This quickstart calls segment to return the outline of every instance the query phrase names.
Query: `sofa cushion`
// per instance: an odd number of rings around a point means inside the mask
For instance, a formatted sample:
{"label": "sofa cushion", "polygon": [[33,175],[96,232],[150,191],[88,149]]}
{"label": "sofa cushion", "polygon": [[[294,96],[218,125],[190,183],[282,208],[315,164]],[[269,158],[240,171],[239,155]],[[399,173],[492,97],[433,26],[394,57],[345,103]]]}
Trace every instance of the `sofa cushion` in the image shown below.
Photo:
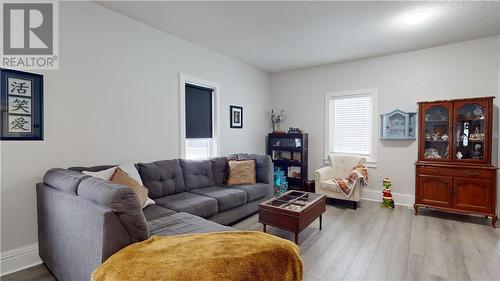
{"label": "sofa cushion", "polygon": [[185,212],[205,218],[211,217],[216,214],[218,210],[217,201],[216,199],[192,193],[183,192],[177,194],[157,199],[156,201],[157,205],[180,212]]}
{"label": "sofa cushion", "polygon": [[257,184],[245,185],[240,185],[228,187],[229,188],[241,190],[245,191],[247,194],[247,202],[250,202],[261,198],[266,197],[269,192],[269,184],[259,183],[255,183]]}
{"label": "sofa cushion", "polygon": [[44,183],[59,190],[70,193],[76,195],[78,186],[82,180],[88,176],[76,171],[62,169],[60,168],[53,168],[46,172],[43,179]]}
{"label": "sofa cushion", "polygon": [[221,185],[225,184],[227,173],[227,158],[223,157],[217,157],[212,159],[211,158],[212,164],[212,169],[215,182],[215,185]]}
{"label": "sofa cushion", "polygon": [[147,221],[155,220],[164,217],[172,215],[178,213],[174,211],[157,205],[150,205],[143,209],[144,215]]}
{"label": "sofa cushion", "polygon": [[271,158],[269,155],[247,154],[235,154],[228,157],[232,159],[243,160],[256,160],[256,178],[257,182],[268,183],[272,181],[273,170],[273,166]]}
{"label": "sofa cushion", "polygon": [[213,186],[207,188],[191,190],[190,192],[213,198],[217,200],[218,206],[218,210],[219,212],[243,205],[247,202],[247,193],[242,190],[235,189],[228,187]]}
{"label": "sofa cushion", "polygon": [[88,177],[83,179],[78,187],[77,192],[78,196],[82,197],[95,203],[110,208],[117,215],[129,233],[133,242],[141,241],[149,238],[149,234],[147,225],[142,208],[138,198],[135,193],[131,188],[121,185],[112,183],[95,177]]}
{"label": "sofa cushion", "polygon": [[141,163],[137,164],[137,167],[142,180],[145,187],[149,188],[149,197],[153,199],[159,198],[170,195],[180,193],[185,191],[184,181],[181,167],[178,160],[174,159],[175,160],[169,160],[157,161],[150,163]]}
{"label": "sofa cushion", "polygon": [[191,214],[183,212],[179,212],[170,216],[164,217],[154,220],[148,222],[148,226],[150,230],[152,235],[158,235],[162,236],[173,235],[177,235],[191,233],[205,233],[210,232],[231,231],[235,230],[233,228],[225,226],[212,222]]}
{"label": "sofa cushion", "polygon": [[212,160],[187,160],[181,159],[180,162],[182,169],[186,191],[189,191],[195,189],[204,188],[215,185],[214,175],[212,169]]}

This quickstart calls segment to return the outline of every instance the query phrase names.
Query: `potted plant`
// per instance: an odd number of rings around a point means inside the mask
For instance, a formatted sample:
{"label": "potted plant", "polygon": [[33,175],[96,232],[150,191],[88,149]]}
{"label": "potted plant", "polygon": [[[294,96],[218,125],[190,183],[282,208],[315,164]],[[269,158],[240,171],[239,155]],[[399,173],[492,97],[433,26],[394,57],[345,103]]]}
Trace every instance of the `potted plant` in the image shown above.
{"label": "potted plant", "polygon": [[284,115],[285,111],[283,110],[282,110],[278,113],[274,112],[274,110],[272,110],[268,113],[270,114],[270,118],[272,125],[273,132],[281,132],[280,127],[280,122],[284,120]]}

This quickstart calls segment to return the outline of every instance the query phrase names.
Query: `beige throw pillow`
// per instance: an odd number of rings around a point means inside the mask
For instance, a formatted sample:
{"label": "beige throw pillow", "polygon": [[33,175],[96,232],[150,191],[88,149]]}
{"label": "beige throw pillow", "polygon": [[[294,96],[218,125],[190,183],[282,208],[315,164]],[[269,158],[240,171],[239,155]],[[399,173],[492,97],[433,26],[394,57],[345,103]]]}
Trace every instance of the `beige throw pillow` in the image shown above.
{"label": "beige throw pillow", "polygon": [[127,186],[131,188],[137,195],[142,206],[144,207],[145,203],[148,198],[148,189],[143,186],[135,180],[129,176],[129,175],[119,168],[116,168],[116,170],[111,179],[111,182]]}
{"label": "beige throw pillow", "polygon": [[228,172],[227,185],[256,184],[256,167],[255,160],[228,160]]}

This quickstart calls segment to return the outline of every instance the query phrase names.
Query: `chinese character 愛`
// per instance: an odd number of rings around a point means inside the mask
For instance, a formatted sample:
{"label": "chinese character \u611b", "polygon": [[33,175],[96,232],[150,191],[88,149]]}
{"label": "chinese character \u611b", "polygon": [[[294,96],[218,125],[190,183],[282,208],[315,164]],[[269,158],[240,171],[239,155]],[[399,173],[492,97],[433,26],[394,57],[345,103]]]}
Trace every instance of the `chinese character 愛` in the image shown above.
{"label": "chinese character \u611b", "polygon": [[26,118],[23,117],[19,117],[10,122],[11,128],[13,130],[18,130],[29,131],[30,129],[25,127],[29,122],[24,119]]}

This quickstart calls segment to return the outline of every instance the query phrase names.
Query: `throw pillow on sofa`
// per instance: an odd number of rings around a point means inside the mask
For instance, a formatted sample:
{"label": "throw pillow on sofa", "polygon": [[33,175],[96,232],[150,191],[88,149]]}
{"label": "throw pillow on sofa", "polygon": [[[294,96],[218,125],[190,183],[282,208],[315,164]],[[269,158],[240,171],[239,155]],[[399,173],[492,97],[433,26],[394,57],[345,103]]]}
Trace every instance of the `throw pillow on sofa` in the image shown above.
{"label": "throw pillow on sofa", "polygon": [[119,168],[117,168],[114,174],[111,179],[111,182],[127,186],[131,188],[136,194],[138,197],[142,207],[144,208],[146,201],[148,197],[148,189],[141,185],[127,174]]}
{"label": "throw pillow on sofa", "polygon": [[117,168],[118,167],[114,167],[96,172],[86,171],[82,171],[83,174],[88,175],[99,178],[105,180],[110,181],[115,172]]}
{"label": "throw pillow on sofa", "polygon": [[[123,164],[118,167],[119,168],[134,180],[139,183],[144,188],[144,184],[135,165],[133,163],[129,163],[127,164]],[[150,205],[156,204],[157,203],[148,196],[146,200],[145,205],[143,205],[143,209],[144,208]]]}
{"label": "throw pillow on sofa", "polygon": [[[119,168],[126,174],[144,188],[142,181],[138,172],[134,165],[135,164],[124,164],[119,166],[96,172],[86,171],[82,171],[82,173],[88,175],[99,178],[104,180],[111,181],[113,176],[118,168]],[[144,208],[148,206],[157,203],[148,197],[146,197],[146,202],[141,206]]]}
{"label": "throw pillow on sofa", "polygon": [[256,184],[256,169],[255,160],[228,160],[228,172],[227,185]]}

